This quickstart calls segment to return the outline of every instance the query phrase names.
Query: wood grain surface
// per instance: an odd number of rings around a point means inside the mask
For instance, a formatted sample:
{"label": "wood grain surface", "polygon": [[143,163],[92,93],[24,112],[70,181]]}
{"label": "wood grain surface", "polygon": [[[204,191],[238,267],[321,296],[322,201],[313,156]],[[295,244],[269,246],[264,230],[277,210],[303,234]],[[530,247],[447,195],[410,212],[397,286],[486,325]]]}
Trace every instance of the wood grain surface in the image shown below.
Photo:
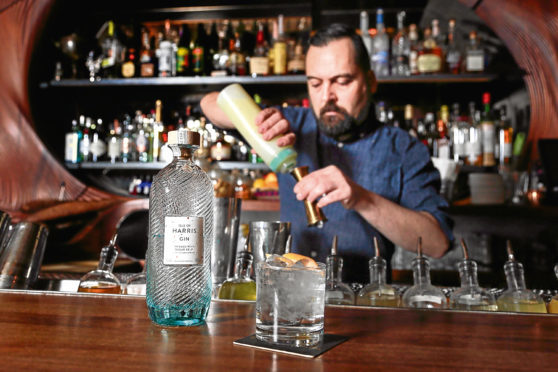
{"label": "wood grain surface", "polygon": [[8,371],[33,370],[119,370],[195,371],[270,370],[322,371],[421,370],[555,370],[558,359],[558,318],[554,315],[532,315],[492,313],[350,307],[327,307],[325,329],[328,333],[349,336],[349,340],[314,359],[309,359],[233,345],[233,341],[255,333],[255,303],[222,301],[212,303],[206,326],[163,328],[150,322],[144,298],[113,295],[63,295],[44,292],[20,292],[0,291],[0,350],[1,358],[0,369]]}

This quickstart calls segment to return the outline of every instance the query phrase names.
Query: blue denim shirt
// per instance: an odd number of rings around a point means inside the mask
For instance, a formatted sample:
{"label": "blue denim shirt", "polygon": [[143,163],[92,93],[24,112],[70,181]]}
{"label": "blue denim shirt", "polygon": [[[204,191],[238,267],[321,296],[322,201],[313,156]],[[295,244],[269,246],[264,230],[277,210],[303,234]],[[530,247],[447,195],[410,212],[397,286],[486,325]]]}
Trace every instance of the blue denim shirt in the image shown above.
{"label": "blue denim shirt", "polygon": [[[343,173],[365,189],[372,191],[404,207],[417,211],[425,211],[433,215],[450,241],[453,240],[452,231],[452,222],[449,217],[442,209],[448,206],[445,199],[439,195],[440,175],[432,163],[427,147],[401,129],[382,125],[374,119],[366,123],[374,128],[363,137],[353,142],[340,144],[332,138],[320,133],[312,110],[308,108],[289,107],[281,109],[297,137],[294,147],[298,154],[297,166],[308,166],[310,172],[331,165],[336,165]],[[290,174],[279,174],[280,200],[280,213],[282,221],[290,221],[293,241],[292,251],[314,257],[319,261],[325,262],[330,250],[334,234],[338,236],[338,252],[344,259],[343,277],[346,282],[369,283],[368,260],[375,255],[373,237],[378,236],[382,256],[387,262],[388,281],[391,272],[389,268],[394,249],[394,245],[382,235],[355,211],[345,209],[338,201],[323,208],[323,212],[328,220],[322,229],[307,226],[304,204],[296,199],[293,189],[296,182]]]}

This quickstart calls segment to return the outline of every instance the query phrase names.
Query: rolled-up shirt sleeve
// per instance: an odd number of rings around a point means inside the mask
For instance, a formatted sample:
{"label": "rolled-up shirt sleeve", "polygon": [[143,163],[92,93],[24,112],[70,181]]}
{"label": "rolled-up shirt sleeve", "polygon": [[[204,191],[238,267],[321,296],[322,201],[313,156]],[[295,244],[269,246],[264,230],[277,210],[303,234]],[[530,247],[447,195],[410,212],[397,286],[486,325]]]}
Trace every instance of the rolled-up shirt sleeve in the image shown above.
{"label": "rolled-up shirt sleeve", "polygon": [[408,144],[402,164],[402,188],[400,204],[405,207],[417,211],[424,211],[430,213],[438,222],[442,230],[450,242],[454,240],[452,231],[453,227],[453,222],[447,212],[448,202],[439,194],[440,184],[440,175],[437,169],[433,165],[427,147],[419,141],[413,139]]}

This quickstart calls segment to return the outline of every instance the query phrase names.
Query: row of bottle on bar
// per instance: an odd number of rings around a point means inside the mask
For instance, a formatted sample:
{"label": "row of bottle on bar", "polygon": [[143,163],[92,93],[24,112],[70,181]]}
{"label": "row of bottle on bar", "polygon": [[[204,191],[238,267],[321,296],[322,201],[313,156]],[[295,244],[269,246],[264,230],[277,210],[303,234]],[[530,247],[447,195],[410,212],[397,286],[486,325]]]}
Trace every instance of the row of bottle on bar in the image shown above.
{"label": "row of bottle on bar", "polygon": [[[548,304],[537,294],[526,287],[522,264],[515,259],[514,254],[508,241],[508,260],[504,266],[508,288],[496,297],[493,292],[482,288],[478,282],[476,262],[469,258],[468,250],[464,240],[460,240],[465,258],[457,264],[462,287],[455,289],[447,298],[442,289],[431,284],[429,260],[422,254],[421,238],[418,239],[417,256],[412,262],[413,284],[404,290],[402,296],[398,290],[386,282],[386,261],[380,256],[378,242],[374,237],[376,255],[369,262],[370,283],[355,293],[352,288],[341,280],[343,260],[337,251],[337,235],[332,242],[331,254],[327,257],[325,299],[326,303],[334,305],[348,305],[419,308],[426,309],[449,309],[473,311],[493,311],[539,313],[558,313],[558,296],[553,297]],[[256,300],[256,285],[251,277],[253,260],[248,237],[244,249],[238,252],[234,274],[217,289],[217,297],[223,299]],[[555,267],[557,278],[558,273]]]}
{"label": "row of bottle on bar", "polygon": [[174,110],[169,125],[162,122],[162,102],[158,100],[154,111],[147,113],[137,110],[134,116],[127,114],[120,120],[115,118],[106,128],[102,118],[95,120],[82,114],[72,122],[72,126],[65,138],[65,161],[72,164],[91,162],[107,161],[112,163],[123,162],[169,162],[172,158],[172,153],[166,144],[168,131],[183,128],[199,132],[202,136],[202,145],[195,155],[197,159],[203,159],[219,161],[227,160],[246,161],[257,163],[262,161],[245,142],[234,137],[208,123],[203,115],[193,115],[192,106],[188,105],[183,115]]}
{"label": "row of bottle on bar", "polygon": [[411,105],[405,105],[403,118],[395,116],[393,111],[383,102],[379,102],[377,106],[377,116],[379,121],[389,125],[401,127],[427,145],[433,157],[451,159],[475,166],[511,165],[513,157],[520,155],[525,139],[525,133],[515,133],[509,119],[505,105],[500,106],[499,110],[494,110],[491,106],[491,98],[489,92],[482,95],[483,111],[478,110],[475,106],[475,102],[469,102],[468,112],[462,109],[459,103],[452,104],[451,109],[446,105],[442,105],[438,113],[426,112],[423,117],[419,117],[416,108]]}
{"label": "row of bottle on bar", "polygon": [[[162,28],[155,25],[136,26],[120,25],[126,32],[118,32],[119,28],[113,21],[107,21],[98,34],[101,52],[96,54],[94,50],[90,51],[85,63],[91,81],[103,78],[121,78],[146,77],[251,75],[256,76],[294,74],[303,74],[305,70],[304,50],[309,34],[310,19],[306,17],[289,19],[286,23],[284,16],[280,15],[276,18],[254,20],[245,24],[243,20],[209,24],[199,23],[192,28],[188,23],[174,24],[167,20]],[[59,71],[54,79],[59,79],[63,71]]]}
{"label": "row of bottle on bar", "polygon": [[384,13],[382,9],[377,9],[376,16],[376,29],[369,29],[369,14],[363,10],[360,15],[360,32],[371,59],[371,65],[377,77],[392,76],[408,76],[412,75],[448,73],[454,74],[467,73],[482,73],[486,71],[489,59],[476,31],[470,31],[468,43],[462,40],[460,33],[456,32],[456,20],[450,18],[446,32],[442,32],[439,20],[435,19],[431,20],[431,27],[427,27],[422,30],[422,37],[419,36],[419,31],[416,24],[405,25],[406,12],[402,11],[397,13],[397,29],[390,34],[384,23]]}

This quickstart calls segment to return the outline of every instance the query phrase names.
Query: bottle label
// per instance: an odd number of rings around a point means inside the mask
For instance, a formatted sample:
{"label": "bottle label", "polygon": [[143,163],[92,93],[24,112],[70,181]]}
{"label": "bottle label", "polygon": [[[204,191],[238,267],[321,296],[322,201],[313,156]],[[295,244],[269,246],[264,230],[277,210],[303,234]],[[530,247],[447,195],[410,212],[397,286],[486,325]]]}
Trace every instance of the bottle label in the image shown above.
{"label": "bottle label", "polygon": [[204,68],[204,48],[202,47],[197,47],[192,50],[192,69],[194,73],[202,73]]}
{"label": "bottle label", "polygon": [[105,154],[107,146],[106,145],[103,140],[98,140],[93,142],[92,142],[90,146],[90,152],[95,156],[101,157],[104,153]]}
{"label": "bottle label", "polygon": [[411,50],[409,58],[409,67],[411,74],[418,74],[418,54],[416,50]]}
{"label": "bottle label", "polygon": [[177,53],[177,72],[180,74],[184,73],[188,70],[189,66],[189,51],[187,48],[183,47],[179,47]]}
{"label": "bottle label", "polygon": [[512,157],[512,144],[510,143],[504,143],[502,147],[502,153],[504,157]]}
{"label": "bottle label", "polygon": [[141,135],[139,135],[136,140],[136,148],[138,152],[145,152],[147,149],[147,140],[145,136]]}
{"label": "bottle label", "polygon": [[112,138],[108,146],[108,154],[109,158],[116,158],[120,156],[121,152],[121,145],[120,140],[116,138]]}
{"label": "bottle label", "polygon": [[274,74],[278,75],[279,74],[285,74],[287,65],[287,47],[286,43],[282,42],[276,42],[274,46]]}
{"label": "bottle label", "polygon": [[443,299],[437,296],[423,295],[415,295],[417,296],[413,296],[410,302],[413,303],[422,303],[426,302],[430,303],[441,304]]}
{"label": "bottle label", "polygon": [[484,57],[481,55],[468,55],[466,59],[466,67],[467,71],[477,72],[485,70],[484,69]]}
{"label": "bottle label", "polygon": [[288,71],[291,72],[304,72],[305,70],[305,60],[303,59],[293,59],[288,62]]}
{"label": "bottle label", "polygon": [[65,161],[73,163],[77,163],[78,161],[78,134],[76,133],[67,133],[65,139]]}
{"label": "bottle label", "polygon": [[494,126],[492,122],[484,122],[481,124],[482,132],[482,146],[484,154],[490,153],[494,154],[495,140],[495,130]]}
{"label": "bottle label", "polygon": [[199,265],[203,264],[204,243],[203,238],[203,217],[189,217],[165,216],[165,233],[164,237],[163,262],[164,265]]}
{"label": "bottle label", "polygon": [[266,57],[256,57],[254,56],[250,58],[250,70],[251,74],[262,75],[268,75],[269,71],[269,59]]}
{"label": "bottle label", "polygon": [[126,78],[129,78],[134,76],[135,74],[135,66],[133,62],[129,61],[122,64],[122,76]]}
{"label": "bottle label", "polygon": [[418,71],[421,73],[428,73],[439,72],[441,69],[441,56],[434,54],[423,54],[418,57],[417,61]]}
{"label": "bottle label", "polygon": [[141,65],[141,69],[140,73],[142,77],[150,77],[154,75],[154,64],[152,63],[142,63]]}

